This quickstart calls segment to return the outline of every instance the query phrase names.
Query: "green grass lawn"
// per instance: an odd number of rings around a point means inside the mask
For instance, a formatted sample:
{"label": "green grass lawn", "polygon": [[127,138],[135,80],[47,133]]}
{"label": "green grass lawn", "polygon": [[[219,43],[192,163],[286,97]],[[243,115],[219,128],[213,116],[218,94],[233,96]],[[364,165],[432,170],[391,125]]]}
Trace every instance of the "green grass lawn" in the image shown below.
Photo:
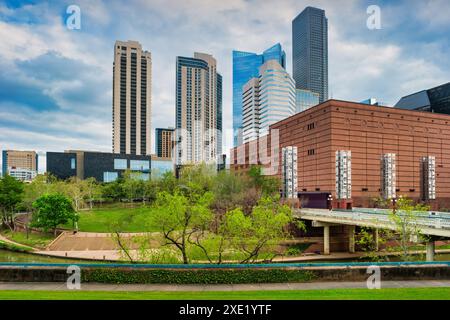
{"label": "green grass lawn", "polygon": [[49,234],[43,234],[29,233],[28,238],[25,232],[13,232],[9,230],[2,231],[2,235],[11,240],[18,243],[37,248],[43,249],[54,239],[53,235]]}
{"label": "green grass lawn", "polygon": [[[128,223],[123,223],[123,228],[122,232],[146,232],[157,231],[155,227],[149,226],[146,219],[151,212],[151,208],[142,206],[136,207],[128,207],[124,206],[118,206],[103,208],[95,208],[91,211],[83,211],[79,213],[80,217],[78,224],[79,231],[90,232],[110,232],[111,230],[110,226],[115,223],[127,219]],[[68,228],[72,228],[72,224],[64,226]]]}
{"label": "green grass lawn", "polygon": [[55,300],[163,300],[232,300],[450,300],[450,288],[397,288],[395,289],[382,289],[378,290],[358,289],[309,290],[289,291],[243,291],[221,292],[123,292],[81,291],[38,291],[24,290],[12,291],[10,290],[0,291],[0,300],[42,300],[46,299]]}

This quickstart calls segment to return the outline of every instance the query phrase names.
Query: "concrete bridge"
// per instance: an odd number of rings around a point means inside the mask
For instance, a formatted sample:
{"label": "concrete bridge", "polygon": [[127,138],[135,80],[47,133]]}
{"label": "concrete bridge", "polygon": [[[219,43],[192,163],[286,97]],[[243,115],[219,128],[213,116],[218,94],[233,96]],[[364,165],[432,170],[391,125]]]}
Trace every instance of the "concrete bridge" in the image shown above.
{"label": "concrete bridge", "polygon": [[[382,209],[375,209],[355,208],[352,210],[338,210],[316,209],[295,209],[294,214],[296,218],[312,221],[313,227],[323,227],[324,231],[324,254],[330,254],[330,227],[340,225],[347,225],[349,234],[349,252],[355,252],[355,226],[374,228],[374,238],[376,245],[378,242],[378,229],[384,229],[397,230],[397,225],[389,218],[390,210]],[[422,234],[430,236],[430,240],[427,243],[427,261],[434,261],[435,244],[434,241],[437,238],[450,238],[450,214],[442,212],[431,212],[415,212],[416,218],[413,223],[417,226]],[[397,215],[402,215],[402,211],[397,211]]]}

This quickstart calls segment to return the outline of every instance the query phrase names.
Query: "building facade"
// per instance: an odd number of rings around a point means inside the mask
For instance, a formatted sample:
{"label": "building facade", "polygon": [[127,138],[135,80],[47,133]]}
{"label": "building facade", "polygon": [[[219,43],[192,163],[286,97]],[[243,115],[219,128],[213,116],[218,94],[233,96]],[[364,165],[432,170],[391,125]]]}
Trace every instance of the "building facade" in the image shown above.
{"label": "building facade", "polygon": [[206,163],[217,162],[218,158],[222,153],[222,76],[217,72],[216,61],[211,55],[202,53],[195,53],[194,58],[186,57],[177,57],[176,68],[176,144],[175,148],[176,152],[175,156],[177,165],[181,165],[194,164],[204,162]]}
{"label": "building facade", "polygon": [[298,192],[299,197],[310,197],[310,205],[315,204],[314,197],[321,197],[326,200],[328,196],[332,197],[335,206],[343,207],[354,206],[370,207],[374,205],[374,199],[404,196],[419,201],[427,201],[434,208],[448,208],[450,204],[450,146],[448,142],[450,138],[450,116],[441,114],[428,113],[335,100],[330,100],[326,102],[271,125],[271,132],[268,137],[257,141],[258,149],[252,147],[252,142],[231,150],[231,170],[238,174],[245,174],[252,164],[259,164],[272,169],[267,171],[282,179],[281,163],[283,147],[297,147],[298,156],[297,160]]}
{"label": "building facade", "polygon": [[152,151],[151,146],[151,76],[152,66],[151,53],[143,50],[141,45],[135,41],[116,41],[114,51],[113,78],[113,135],[112,142],[113,148],[113,153],[140,155],[150,155]]}
{"label": "building facade", "polygon": [[284,68],[286,68],[286,55],[280,44],[278,43],[264,51],[262,54],[258,54],[249,52],[238,51],[234,50],[233,53],[233,124],[234,146],[242,144],[243,138],[242,140],[243,114],[243,108],[242,99],[243,87],[251,78],[258,77],[259,73],[259,68],[266,62],[270,60],[276,60]]}
{"label": "building facade", "polygon": [[328,98],[328,21],[325,15],[325,11],[314,7],[308,7],[298,15],[292,22],[293,76],[297,89],[305,89],[319,94],[319,102],[325,102]]}
{"label": "building facade", "polygon": [[293,79],[279,63],[275,60],[269,60],[260,67],[259,73],[259,77],[250,79],[243,87],[242,106],[243,104],[243,141],[247,142],[264,135],[268,134],[269,126],[296,113],[296,104],[295,85]]}
{"label": "building facade", "polygon": [[168,158],[172,158],[172,154],[175,143],[174,133],[175,129],[173,128],[156,128],[155,130],[156,134],[155,137],[156,151],[156,155],[157,157]]}
{"label": "building facade", "polygon": [[33,180],[36,176],[38,172],[38,154],[34,151],[2,150],[2,172],[3,176],[7,174],[17,179],[22,181],[29,182]]}
{"label": "building facade", "polygon": [[135,155],[97,152],[73,150],[62,152],[47,152],[47,173],[48,173],[62,180],[68,179],[72,177],[76,177],[80,179],[94,178],[99,182],[111,182],[116,180],[123,175],[125,171],[129,170],[137,179],[146,180],[150,180],[151,164],[151,157],[144,155]]}
{"label": "building facade", "polygon": [[450,114],[450,82],[445,84],[426,90],[421,91],[404,97],[400,99],[395,106],[397,108],[430,112],[435,113]]}
{"label": "building facade", "polygon": [[259,99],[260,93],[259,87],[260,83],[259,78],[252,78],[245,84],[242,91],[242,105],[243,109],[242,116],[242,138],[243,142],[247,142],[258,138],[259,135],[260,123],[259,117],[260,103]]}
{"label": "building facade", "polygon": [[319,101],[320,97],[318,93],[313,92],[309,90],[299,89],[295,89],[296,95],[296,113],[304,111],[314,106],[319,104]]}

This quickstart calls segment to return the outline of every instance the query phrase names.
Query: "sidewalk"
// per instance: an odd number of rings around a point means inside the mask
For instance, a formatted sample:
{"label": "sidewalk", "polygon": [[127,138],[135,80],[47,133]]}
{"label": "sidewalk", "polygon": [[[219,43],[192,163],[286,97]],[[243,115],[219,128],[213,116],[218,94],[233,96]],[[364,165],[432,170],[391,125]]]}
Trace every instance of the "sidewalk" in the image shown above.
{"label": "sidewalk", "polygon": [[[125,284],[121,285],[113,284],[86,283],[81,285],[81,291],[110,291],[114,292],[137,291],[163,291],[172,292],[195,291],[199,292],[204,291],[220,291],[224,292],[239,291],[267,291],[312,290],[343,289],[367,289],[366,282],[311,282],[309,283],[290,283],[256,284],[245,284],[225,285],[221,284],[215,285],[184,285],[162,284]],[[66,283],[3,283],[0,283],[0,290],[32,290],[55,291],[67,291]],[[381,281],[381,288],[420,288],[443,287],[450,287],[450,280],[422,281]]]}

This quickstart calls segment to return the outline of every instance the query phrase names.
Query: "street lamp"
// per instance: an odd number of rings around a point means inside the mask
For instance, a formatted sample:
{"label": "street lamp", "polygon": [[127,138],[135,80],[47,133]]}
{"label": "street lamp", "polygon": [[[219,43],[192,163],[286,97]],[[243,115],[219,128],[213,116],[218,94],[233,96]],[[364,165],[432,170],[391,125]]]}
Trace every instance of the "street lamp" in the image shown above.
{"label": "street lamp", "polygon": [[392,199],[393,211],[394,216],[396,214],[396,210],[397,198],[394,196]]}

